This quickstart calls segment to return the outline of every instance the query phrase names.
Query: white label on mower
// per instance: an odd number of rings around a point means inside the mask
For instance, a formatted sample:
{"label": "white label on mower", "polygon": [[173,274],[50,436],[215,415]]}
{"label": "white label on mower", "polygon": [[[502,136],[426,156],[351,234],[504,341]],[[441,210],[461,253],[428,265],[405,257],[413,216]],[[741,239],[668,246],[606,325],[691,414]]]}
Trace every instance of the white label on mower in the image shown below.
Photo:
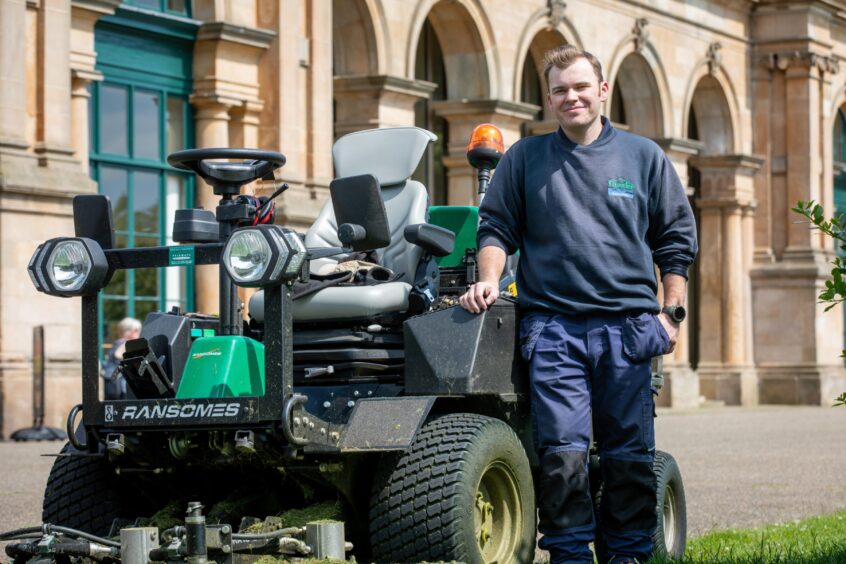
{"label": "white label on mower", "polygon": [[220,417],[233,417],[240,414],[241,403],[211,403],[209,404],[167,405],[143,406],[128,406],[124,407],[120,418],[124,420],[129,419],[133,420],[146,419],[164,419]]}

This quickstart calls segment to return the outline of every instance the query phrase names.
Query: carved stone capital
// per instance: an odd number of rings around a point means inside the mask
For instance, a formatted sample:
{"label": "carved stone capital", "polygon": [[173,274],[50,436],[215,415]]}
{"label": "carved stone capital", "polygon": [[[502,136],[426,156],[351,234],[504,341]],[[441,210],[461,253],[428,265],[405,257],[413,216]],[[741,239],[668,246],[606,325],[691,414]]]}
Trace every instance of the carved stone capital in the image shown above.
{"label": "carved stone capital", "polygon": [[794,50],[790,51],[774,53],[769,53],[763,57],[763,63],[771,70],[778,70],[785,71],[791,68],[800,68],[809,70],[815,70],[824,74],[837,74],[839,71],[839,59],[833,55],[826,55],[809,51]]}

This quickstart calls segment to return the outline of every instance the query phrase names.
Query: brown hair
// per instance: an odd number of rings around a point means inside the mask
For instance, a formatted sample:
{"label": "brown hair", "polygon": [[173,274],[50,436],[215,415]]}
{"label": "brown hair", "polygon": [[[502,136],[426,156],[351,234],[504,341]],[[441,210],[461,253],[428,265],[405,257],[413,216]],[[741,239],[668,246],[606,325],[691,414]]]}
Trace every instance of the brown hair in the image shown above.
{"label": "brown hair", "polygon": [[554,48],[548,51],[544,54],[543,61],[545,67],[544,72],[547,88],[549,84],[549,74],[552,68],[556,67],[560,69],[565,69],[581,58],[587,60],[593,68],[594,72],[598,79],[599,83],[603,83],[603,78],[601,65],[598,59],[591,53],[583,50],[573,45],[566,44]]}

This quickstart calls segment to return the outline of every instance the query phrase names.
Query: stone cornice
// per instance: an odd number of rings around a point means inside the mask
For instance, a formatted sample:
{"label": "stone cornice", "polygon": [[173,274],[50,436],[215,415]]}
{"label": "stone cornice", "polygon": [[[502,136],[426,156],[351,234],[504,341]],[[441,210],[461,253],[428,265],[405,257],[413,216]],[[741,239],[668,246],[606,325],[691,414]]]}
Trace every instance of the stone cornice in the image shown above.
{"label": "stone cornice", "polygon": [[120,6],[122,0],[72,0],[71,4],[72,8],[76,8],[109,15],[114,14],[116,9]]}
{"label": "stone cornice", "polygon": [[705,146],[703,142],[684,138],[656,138],[652,140],[665,152],[675,152],[693,155],[698,155],[703,150]]}
{"label": "stone cornice", "polygon": [[715,169],[734,170],[740,172],[755,173],[761,168],[766,160],[764,157],[758,155],[738,154],[730,154],[728,155],[704,155],[692,157],[690,162],[694,167],[702,169]]}
{"label": "stone cornice", "polygon": [[235,25],[227,22],[217,21],[202,24],[197,34],[197,41],[222,41],[249,46],[262,49],[267,49],[277,35],[274,31]]}
{"label": "stone cornice", "polygon": [[351,76],[335,76],[333,80],[333,88],[335,92],[347,92],[381,90],[409,95],[420,98],[428,98],[437,87],[437,84],[421,80],[413,80],[391,75],[353,75]]}
{"label": "stone cornice", "polygon": [[541,108],[533,104],[497,99],[480,99],[470,100],[464,99],[462,100],[448,100],[432,102],[432,108],[438,116],[444,117],[487,113],[507,116],[525,120],[531,120]]}

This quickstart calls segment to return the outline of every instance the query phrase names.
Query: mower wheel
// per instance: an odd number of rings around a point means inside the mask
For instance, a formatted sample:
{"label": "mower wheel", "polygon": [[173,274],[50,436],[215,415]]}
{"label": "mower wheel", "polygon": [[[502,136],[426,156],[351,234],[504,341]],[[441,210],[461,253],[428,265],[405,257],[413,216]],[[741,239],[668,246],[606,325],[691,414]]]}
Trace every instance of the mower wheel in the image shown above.
{"label": "mower wheel", "polygon": [[654,549],[654,554],[660,557],[681,558],[685,553],[687,531],[685,494],[681,475],[677,462],[670,454],[662,451],[656,451],[654,466],[657,482],[657,526],[653,535]]}
{"label": "mower wheel", "polygon": [[523,446],[509,426],[500,420],[474,414],[462,413],[446,415],[430,421],[423,426],[409,449],[386,465],[376,478],[370,508],[370,531],[372,555],[377,562],[457,561],[476,564],[529,562],[533,560],[536,534],[534,492],[531,471]]}
{"label": "mower wheel", "polygon": [[[49,475],[44,495],[42,517],[43,522],[72,528],[101,536],[107,535],[114,520],[119,517],[132,517],[120,513],[126,506],[125,499],[134,493],[125,485],[121,486],[116,475],[106,460],[101,457],[81,456],[60,456],[56,458]],[[64,454],[77,451],[67,443],[60,452]]]}

